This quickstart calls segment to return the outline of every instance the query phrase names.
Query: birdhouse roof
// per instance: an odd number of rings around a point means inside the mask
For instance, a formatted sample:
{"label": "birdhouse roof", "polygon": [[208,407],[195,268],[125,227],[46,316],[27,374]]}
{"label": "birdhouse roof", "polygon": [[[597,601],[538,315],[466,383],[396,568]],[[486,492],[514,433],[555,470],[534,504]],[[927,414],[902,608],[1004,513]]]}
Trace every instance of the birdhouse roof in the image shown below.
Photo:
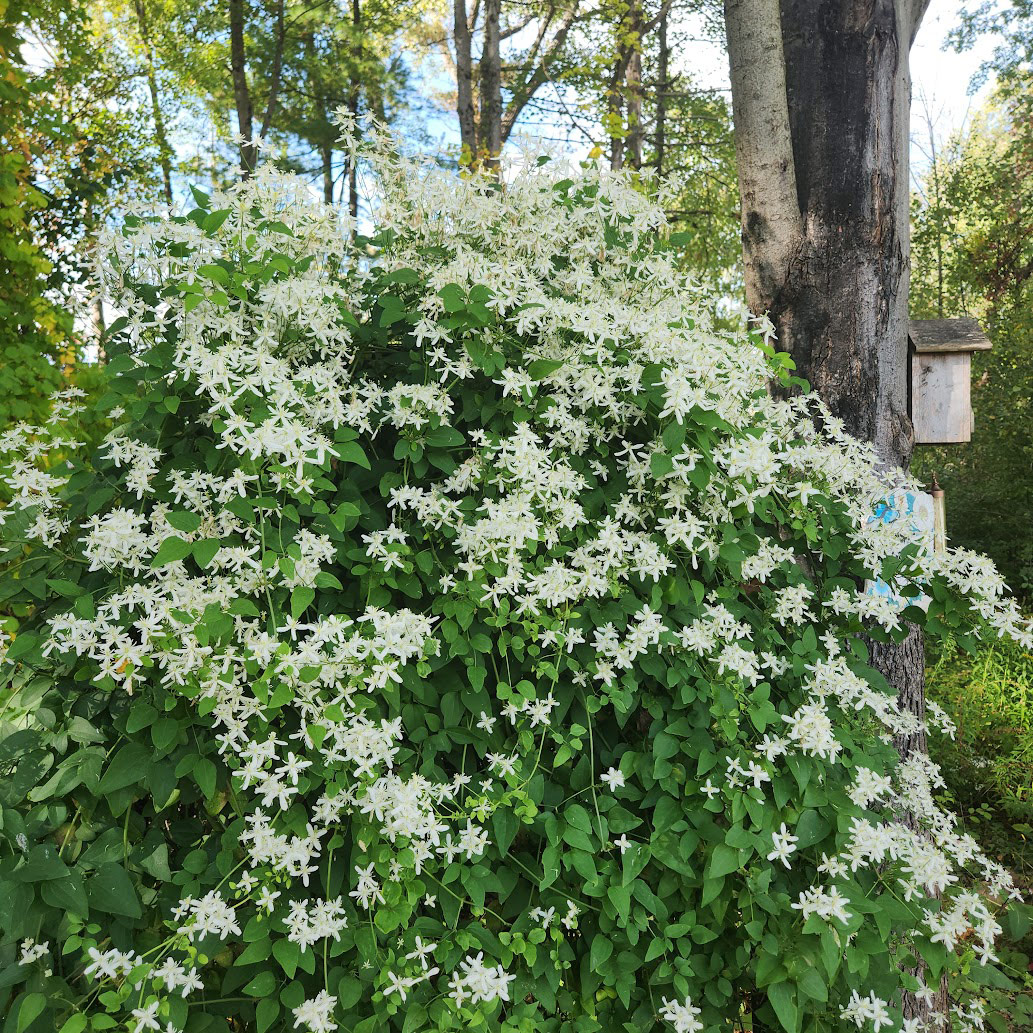
{"label": "birdhouse roof", "polygon": [[951,353],[990,350],[992,345],[975,318],[967,317],[941,319],[909,320],[909,341],[918,353]]}

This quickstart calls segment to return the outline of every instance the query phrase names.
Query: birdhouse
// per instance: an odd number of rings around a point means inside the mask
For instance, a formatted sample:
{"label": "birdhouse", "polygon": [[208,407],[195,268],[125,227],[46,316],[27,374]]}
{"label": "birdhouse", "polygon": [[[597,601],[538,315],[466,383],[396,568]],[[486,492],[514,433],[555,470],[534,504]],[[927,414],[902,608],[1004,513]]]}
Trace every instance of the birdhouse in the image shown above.
{"label": "birdhouse", "polygon": [[909,344],[910,372],[909,391],[910,415],[914,429],[916,444],[940,444],[969,442],[974,422],[971,404],[971,357],[973,352],[990,350],[991,343],[974,318],[909,320]]}

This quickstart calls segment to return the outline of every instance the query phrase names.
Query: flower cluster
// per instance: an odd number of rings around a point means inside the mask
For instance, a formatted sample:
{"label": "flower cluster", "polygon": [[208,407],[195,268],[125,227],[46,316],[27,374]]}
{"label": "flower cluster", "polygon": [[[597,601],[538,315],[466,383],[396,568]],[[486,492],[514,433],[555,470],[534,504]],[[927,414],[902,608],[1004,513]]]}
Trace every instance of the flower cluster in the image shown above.
{"label": "flower cluster", "polygon": [[[113,426],[91,454],[70,431],[81,399],[62,394],[50,426],[16,428],[0,437],[4,540],[0,583],[26,620],[6,642],[14,706],[34,743],[23,796],[0,878],[48,884],[16,920],[25,979],[52,979],[54,1009],[76,999],[137,1029],[185,1029],[190,1008],[278,1031],[524,1029],[722,1028],[751,1008],[756,1026],[791,1028],[799,1009],[818,1023],[901,1030],[902,958],[969,950],[991,965],[1013,883],[938,803],[939,772],[922,754],[899,760],[891,742],[925,728],[870,666],[860,635],[899,640],[908,623],[1033,640],[992,566],[965,551],[928,555],[905,524],[870,517],[908,483],[890,477],[811,395],[775,399],[765,386],[780,370],[760,327],[719,328],[709,299],[671,263],[661,210],[617,173],[531,159],[497,183],[402,157],[374,130],[365,160],[381,183],[373,236],[352,234],[295,179],[265,171],[173,218],[133,213],[103,241],[103,278],[121,318],[112,329],[110,391],[98,402]],[[65,938],[58,974],[37,973],[38,935]],[[865,590],[880,577],[902,597],[926,594],[927,611]],[[982,1012],[968,1000],[955,1004],[971,1026]]]}

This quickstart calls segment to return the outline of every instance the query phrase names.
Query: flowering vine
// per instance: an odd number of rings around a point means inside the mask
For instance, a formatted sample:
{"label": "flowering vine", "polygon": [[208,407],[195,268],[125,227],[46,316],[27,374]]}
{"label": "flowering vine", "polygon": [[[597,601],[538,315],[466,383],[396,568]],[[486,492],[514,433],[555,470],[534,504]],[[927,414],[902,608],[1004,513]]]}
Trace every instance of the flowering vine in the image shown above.
{"label": "flowering vine", "polygon": [[[372,232],[344,224],[296,179],[266,171],[171,218],[133,213],[102,242],[105,290],[124,314],[110,331],[110,387],[99,403],[112,428],[95,451],[79,442],[76,392],[59,395],[47,426],[19,426],[0,437],[4,490],[0,593],[19,624],[7,642],[1,762],[13,768],[2,811],[0,878],[11,893],[0,923],[11,957],[18,1029],[241,1030],[347,1031],[729,1029],[743,1013],[768,1029],[935,1029],[939,1020],[903,1018],[900,993],[970,965],[999,974],[1001,921],[1027,921],[1009,877],[936,801],[940,773],[922,753],[899,760],[891,740],[924,728],[868,662],[863,637],[900,638],[913,620],[932,634],[1032,636],[989,561],[962,550],[930,554],[905,523],[870,519],[888,495],[906,490],[807,393],[779,401],[766,385],[792,376],[760,326],[719,327],[711,300],[671,264],[661,211],[617,173],[528,157],[499,180],[455,175],[399,153],[375,130],[365,156],[381,184]],[[954,1002],[961,1029],[983,1022],[978,997]],[[866,590],[881,577],[897,596]]]}

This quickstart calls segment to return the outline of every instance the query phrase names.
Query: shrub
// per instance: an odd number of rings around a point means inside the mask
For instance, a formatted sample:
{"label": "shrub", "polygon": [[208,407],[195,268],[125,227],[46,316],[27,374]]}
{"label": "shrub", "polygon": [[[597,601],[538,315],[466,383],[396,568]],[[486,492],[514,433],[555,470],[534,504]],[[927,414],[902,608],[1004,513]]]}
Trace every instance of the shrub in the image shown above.
{"label": "shrub", "polygon": [[[130,217],[106,242],[108,289],[126,315],[113,329],[111,390],[99,403],[116,425],[95,454],[73,448],[77,403],[65,395],[47,427],[21,427],[3,437],[8,488],[1,598],[24,615],[7,650],[0,923],[15,1030],[480,1030],[541,1031],[901,1028],[899,996],[920,956],[935,979],[960,967],[997,982],[994,942],[1004,920],[1023,925],[1008,876],[932,800],[939,774],[921,754],[899,763],[890,738],[919,726],[867,661],[861,633],[900,638],[907,618],[971,646],[982,630],[1030,639],[990,564],[969,552],[927,557],[903,524],[868,519],[893,486],[811,397],[772,401],[765,384],[789,371],[759,330],[715,330],[708,301],[667,260],[660,210],[609,171],[533,160],[496,183],[399,158],[381,141],[370,152],[383,191],[373,236],[353,235],[297,181],[265,172],[177,218]],[[928,613],[863,590],[878,574],[908,596],[928,592]],[[979,1017],[979,1000],[964,999],[958,1014]]]}

